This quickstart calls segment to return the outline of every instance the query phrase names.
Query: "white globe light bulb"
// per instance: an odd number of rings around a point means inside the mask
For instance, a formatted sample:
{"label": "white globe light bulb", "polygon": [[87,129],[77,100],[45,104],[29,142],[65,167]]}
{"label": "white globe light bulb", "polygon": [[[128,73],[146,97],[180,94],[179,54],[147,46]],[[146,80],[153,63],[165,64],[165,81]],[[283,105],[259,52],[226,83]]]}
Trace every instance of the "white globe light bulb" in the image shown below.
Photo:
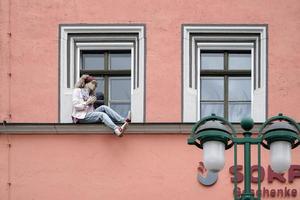
{"label": "white globe light bulb", "polygon": [[277,173],[282,173],[288,170],[291,164],[291,143],[286,141],[275,141],[277,142],[272,142],[270,146],[270,164],[273,171]]}
{"label": "white globe light bulb", "polygon": [[225,144],[221,142],[217,141],[208,141],[203,144],[203,156],[204,164],[205,168],[211,171],[216,172],[220,171],[224,167],[225,163],[225,157],[224,153],[225,151]]}

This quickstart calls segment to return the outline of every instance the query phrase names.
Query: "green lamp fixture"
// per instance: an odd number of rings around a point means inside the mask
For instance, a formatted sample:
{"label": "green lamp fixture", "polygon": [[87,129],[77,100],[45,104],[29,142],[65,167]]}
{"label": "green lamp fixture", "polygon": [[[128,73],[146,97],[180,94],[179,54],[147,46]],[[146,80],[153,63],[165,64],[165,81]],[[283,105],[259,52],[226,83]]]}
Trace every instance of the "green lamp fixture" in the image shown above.
{"label": "green lamp fixture", "polygon": [[[244,131],[243,134],[244,137],[238,137],[235,129],[230,122],[221,117],[212,114],[212,115],[204,118],[196,123],[193,128],[188,140],[188,145],[194,145],[203,150],[203,162],[208,171],[216,172],[221,171],[225,164],[225,150],[234,147],[234,189],[235,193],[234,198],[236,200],[261,200],[261,192],[258,192],[257,198],[251,191],[251,145],[257,145],[258,153],[258,180],[261,180],[261,171],[261,146],[262,146],[270,150],[270,163],[272,170],[278,173],[281,173],[289,169],[291,162],[291,150],[300,144],[300,129],[297,123],[292,119],[286,116],[280,114],[267,120],[260,128],[257,137],[252,137],[252,132],[250,132],[254,125],[252,118],[244,118],[241,122],[241,126]],[[245,177],[244,184],[244,191],[240,198],[237,195],[237,145],[244,145],[244,173]],[[260,191],[261,184],[260,181],[258,183],[258,191]]]}

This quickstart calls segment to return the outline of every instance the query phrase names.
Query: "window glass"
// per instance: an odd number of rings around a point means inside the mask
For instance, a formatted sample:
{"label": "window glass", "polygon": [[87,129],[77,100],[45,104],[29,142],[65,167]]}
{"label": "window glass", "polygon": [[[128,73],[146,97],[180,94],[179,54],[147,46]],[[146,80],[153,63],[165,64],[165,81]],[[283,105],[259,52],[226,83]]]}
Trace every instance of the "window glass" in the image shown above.
{"label": "window glass", "polygon": [[206,70],[213,70],[220,69],[220,70],[224,69],[224,54],[222,53],[201,53],[201,69]]}
{"label": "window glass", "polygon": [[85,50],[81,52],[82,66],[83,66],[80,72],[81,75],[85,73],[95,77],[97,81],[97,85],[96,92],[102,92],[104,95],[104,104],[109,106],[115,110],[118,113],[125,117],[130,109],[131,105],[131,50],[109,50],[105,51],[91,50]]}
{"label": "window glass", "polygon": [[234,122],[240,122],[241,119],[245,117],[250,117],[251,115],[251,103],[249,102],[230,102],[229,105],[229,121]]}
{"label": "window glass", "polygon": [[110,99],[113,100],[125,100],[130,101],[131,91],[131,87],[130,89],[131,83],[130,78],[128,77],[120,78],[116,78],[112,77],[111,79],[110,77]]}
{"label": "window glass", "polygon": [[251,101],[251,78],[249,77],[229,77],[229,97],[229,101]]}
{"label": "window glass", "polygon": [[104,68],[104,54],[102,53],[82,53],[82,68],[84,69],[91,70],[95,69],[99,70],[103,70]]}
{"label": "window glass", "polygon": [[208,116],[209,116],[213,113],[217,115],[217,116],[224,117],[224,103],[222,102],[202,102],[201,105],[201,118]]}
{"label": "window glass", "polygon": [[241,53],[229,53],[228,58],[229,71],[230,70],[251,70],[251,54]]}
{"label": "window glass", "polygon": [[100,92],[104,93],[104,78],[102,77],[96,77],[97,85],[96,92]]}
{"label": "window glass", "polygon": [[129,110],[130,110],[131,92],[131,82],[130,77],[110,77],[109,80],[109,89],[110,93],[109,104],[111,108],[118,112],[121,116],[126,117]]}
{"label": "window glass", "polygon": [[131,55],[130,51],[121,52],[117,52],[111,51],[110,56],[110,65],[111,69],[116,70],[130,70],[131,68]]}
{"label": "window glass", "polygon": [[[251,112],[251,51],[226,51],[222,52],[206,52],[201,54],[200,89],[200,118],[211,115],[212,113],[224,117],[230,121],[235,122],[239,122],[244,117],[250,116]],[[231,71],[232,69],[239,70],[239,77],[236,72]]]}
{"label": "window glass", "polygon": [[118,112],[121,116],[125,118],[126,116],[127,118],[128,110],[129,112],[131,106],[130,103],[110,103],[110,107],[114,110]]}
{"label": "window glass", "polygon": [[224,78],[222,77],[201,77],[201,100],[224,100]]}

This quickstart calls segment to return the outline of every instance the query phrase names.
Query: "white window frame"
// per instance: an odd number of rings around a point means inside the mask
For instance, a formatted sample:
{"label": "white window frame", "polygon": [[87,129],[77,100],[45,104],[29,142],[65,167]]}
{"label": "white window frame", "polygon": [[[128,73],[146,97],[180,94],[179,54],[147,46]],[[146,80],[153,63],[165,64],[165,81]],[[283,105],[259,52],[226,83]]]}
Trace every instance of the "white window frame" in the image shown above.
{"label": "white window frame", "polygon": [[[115,49],[122,50],[131,50],[132,62],[131,71],[136,73],[131,73],[131,102],[132,122],[144,122],[145,116],[145,105],[144,101],[145,97],[145,25],[60,25],[60,53],[59,62],[60,66],[59,75],[59,84],[60,82],[59,91],[59,123],[71,123],[71,117],[72,103],[71,99],[74,83],[78,80],[80,71],[80,50],[111,50]],[[67,72],[67,65],[68,61],[70,66],[70,73]],[[130,36],[121,35],[131,33],[138,36]],[[92,33],[95,35],[87,35]],[[134,66],[136,70],[133,70]]]}
{"label": "white window frame", "polygon": [[[252,79],[252,98],[251,115],[255,122],[264,122],[267,117],[267,25],[187,25],[183,25],[182,27],[183,68],[182,116],[182,122],[194,122],[200,119],[199,101],[200,83],[195,77],[200,77],[199,60],[201,60],[194,55],[199,55],[199,50],[202,49],[236,49],[234,50],[243,49],[250,49],[252,53]],[[257,75],[254,76],[254,71],[258,72],[260,69],[260,77]],[[254,82],[257,87],[253,88]],[[255,36],[252,35],[254,32]]]}

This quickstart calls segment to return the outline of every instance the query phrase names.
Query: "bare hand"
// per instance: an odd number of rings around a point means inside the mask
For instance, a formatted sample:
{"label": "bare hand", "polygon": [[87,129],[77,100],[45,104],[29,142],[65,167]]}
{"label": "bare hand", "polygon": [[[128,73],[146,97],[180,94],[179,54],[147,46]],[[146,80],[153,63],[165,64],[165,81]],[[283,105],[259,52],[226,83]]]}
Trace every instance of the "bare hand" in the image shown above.
{"label": "bare hand", "polygon": [[91,96],[87,99],[86,103],[89,105],[92,104],[97,100],[95,96]]}

